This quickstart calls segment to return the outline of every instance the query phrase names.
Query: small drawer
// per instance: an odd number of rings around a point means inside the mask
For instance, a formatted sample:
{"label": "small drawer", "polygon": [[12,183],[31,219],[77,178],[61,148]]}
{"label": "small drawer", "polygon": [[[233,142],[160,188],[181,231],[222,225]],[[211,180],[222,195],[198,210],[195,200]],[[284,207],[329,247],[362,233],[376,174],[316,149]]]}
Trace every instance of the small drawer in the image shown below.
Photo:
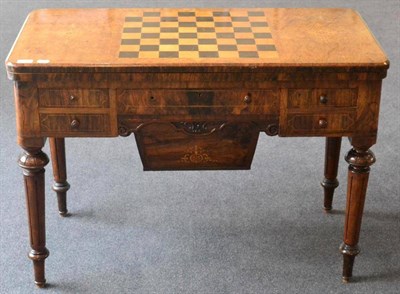
{"label": "small drawer", "polygon": [[259,114],[279,114],[279,100],[277,94],[273,91],[232,90],[233,91],[218,90],[214,91],[208,90],[142,90],[136,90],[126,89],[124,90],[117,90],[118,110],[118,114],[157,115],[207,115],[211,114],[228,115]]}
{"label": "small drawer", "polygon": [[347,134],[352,131],[355,121],[356,116],[354,111],[350,113],[318,114],[288,114],[287,119],[287,130],[285,135],[316,135],[336,133],[341,134]]}
{"label": "small drawer", "polygon": [[308,108],[319,107],[317,108],[333,107],[337,108],[344,107],[356,107],[357,103],[357,89],[289,89],[288,98],[287,104],[289,109],[302,109],[307,110]]}
{"label": "small drawer", "polygon": [[110,123],[110,119],[109,115],[105,114],[54,114],[40,113],[40,126],[42,135],[54,135],[73,136],[78,134],[83,135],[93,136],[100,135],[106,135],[110,133],[111,128]]}
{"label": "small drawer", "polygon": [[65,107],[70,108],[77,107],[100,108],[109,108],[109,100],[108,89],[39,89],[39,107]]}

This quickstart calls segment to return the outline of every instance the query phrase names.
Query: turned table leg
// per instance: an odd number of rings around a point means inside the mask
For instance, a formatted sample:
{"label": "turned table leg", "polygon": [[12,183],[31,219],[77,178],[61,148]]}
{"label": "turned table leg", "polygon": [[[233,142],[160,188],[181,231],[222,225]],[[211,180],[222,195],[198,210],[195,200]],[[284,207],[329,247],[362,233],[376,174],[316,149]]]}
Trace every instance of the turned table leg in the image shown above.
{"label": "turned table leg", "polygon": [[59,214],[62,216],[66,216],[68,211],[66,201],[66,194],[70,187],[69,183],[67,181],[66,165],[65,148],[65,138],[50,138],[49,141],[50,145],[52,168],[53,166],[54,183],[52,188],[57,194]]}
{"label": "turned table leg", "polygon": [[49,252],[45,246],[46,245],[45,224],[45,202],[44,177],[45,167],[49,161],[47,155],[39,148],[24,148],[25,152],[19,157],[19,166],[23,168],[28,217],[31,249],[28,256],[33,261],[35,280],[35,284],[40,287],[44,287],[45,283],[45,260],[48,256]]}
{"label": "turned table leg", "polygon": [[321,184],[324,189],[324,208],[326,212],[332,209],[332,202],[335,188],[338,187],[339,183],[337,179],[338,167],[339,158],[340,154],[341,143],[342,137],[326,137],[325,154],[325,163],[324,178],[321,183]]}
{"label": "turned table leg", "polygon": [[355,257],[359,252],[358,244],[362,218],[364,205],[368,182],[370,167],[375,161],[375,155],[367,148],[360,149],[356,148],[352,148],[348,153],[345,158],[349,164],[348,175],[347,202],[346,209],[344,236],[344,240],[340,247],[340,250],[343,255],[343,281],[348,282],[352,276],[353,266]]}

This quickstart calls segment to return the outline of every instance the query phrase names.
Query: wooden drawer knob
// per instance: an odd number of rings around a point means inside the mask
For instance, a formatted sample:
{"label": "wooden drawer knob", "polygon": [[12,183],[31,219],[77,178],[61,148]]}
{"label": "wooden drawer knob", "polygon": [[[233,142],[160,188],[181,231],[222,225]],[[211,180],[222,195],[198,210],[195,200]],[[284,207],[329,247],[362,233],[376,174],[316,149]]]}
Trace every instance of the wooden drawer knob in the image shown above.
{"label": "wooden drawer knob", "polygon": [[328,125],[328,123],[326,119],[325,118],[321,118],[321,120],[320,118],[318,124],[320,128],[326,128]]}
{"label": "wooden drawer knob", "polygon": [[320,103],[323,104],[327,104],[328,100],[328,97],[325,95],[321,95],[320,98]]}
{"label": "wooden drawer knob", "polygon": [[244,98],[244,103],[248,104],[251,103],[252,100],[250,94],[247,94]]}
{"label": "wooden drawer knob", "polygon": [[71,122],[71,124],[70,124],[72,129],[78,129],[80,124],[79,120],[75,119],[74,118]]}

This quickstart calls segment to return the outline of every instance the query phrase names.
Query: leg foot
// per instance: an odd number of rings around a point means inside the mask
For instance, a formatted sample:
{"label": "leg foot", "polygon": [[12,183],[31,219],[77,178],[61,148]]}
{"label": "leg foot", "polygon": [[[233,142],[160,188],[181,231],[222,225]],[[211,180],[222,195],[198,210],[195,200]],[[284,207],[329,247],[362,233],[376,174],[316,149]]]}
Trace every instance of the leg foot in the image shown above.
{"label": "leg foot", "polygon": [[359,254],[359,250],[358,246],[351,246],[347,245],[343,242],[340,247],[340,250],[343,255],[343,269],[342,280],[345,284],[346,283],[350,282],[352,275],[355,256]]}
{"label": "leg foot", "polygon": [[342,137],[326,137],[325,154],[325,163],[324,178],[321,183],[321,184],[324,189],[324,210],[329,212],[332,208],[332,204],[334,192],[335,188],[338,187],[339,183],[337,179],[338,167],[339,158],[340,154],[341,143]]}
{"label": "leg foot", "polygon": [[65,181],[66,182],[62,183],[54,182],[52,188],[57,194],[58,207],[60,216],[66,216],[68,213],[66,199],[66,193],[69,189],[70,187],[69,183]]}
{"label": "leg foot", "polygon": [[51,157],[54,179],[53,190],[57,193],[58,207],[60,216],[66,216],[68,212],[67,208],[66,197],[67,191],[69,190],[70,186],[67,180],[66,164],[65,149],[65,138],[49,138],[50,145]]}
{"label": "leg foot", "polygon": [[38,287],[42,288],[44,287],[46,283],[45,274],[45,259],[49,256],[49,252],[45,247],[44,250],[40,252],[35,250],[31,250],[28,255],[31,260],[33,261],[34,269],[35,283]]}
{"label": "leg foot", "polygon": [[324,210],[327,212],[331,210],[332,210],[332,206],[334,191],[339,185],[339,181],[338,183],[337,179],[333,180],[330,180],[325,178],[321,183],[321,185],[324,189]]}

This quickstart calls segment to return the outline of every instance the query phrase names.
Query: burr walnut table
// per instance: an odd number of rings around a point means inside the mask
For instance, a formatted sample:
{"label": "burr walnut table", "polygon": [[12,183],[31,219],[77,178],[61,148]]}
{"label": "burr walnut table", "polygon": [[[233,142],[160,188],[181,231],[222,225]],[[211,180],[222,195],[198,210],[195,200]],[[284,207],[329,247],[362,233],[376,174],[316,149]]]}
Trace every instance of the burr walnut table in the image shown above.
{"label": "burr walnut table", "polygon": [[344,236],[340,250],[344,256],[343,279],[347,282],[351,276],[355,256],[359,253],[358,242],[370,167],[376,159],[369,148],[376,143],[382,79],[386,76],[389,62],[364,22],[355,11],[348,9],[73,9],[69,10],[36,10],[29,15],[6,61],[8,76],[14,81],[18,144],[25,150],[18,161],[23,170],[26,193],[31,249],[28,256],[33,260],[36,285],[45,286],[44,262],[49,253],[45,245],[44,167],[50,161],[42,149],[48,136],[55,181],[53,188],[57,193],[60,215],[67,214],[66,201],[67,184],[64,137],[106,137],[127,136],[134,132],[144,170],[249,169],[260,132],[283,137],[304,136],[326,136],[325,176],[322,182],[325,195],[324,208],[330,211],[334,189],[338,186],[337,175],[341,138],[348,137],[353,147],[344,158],[349,164]]}

